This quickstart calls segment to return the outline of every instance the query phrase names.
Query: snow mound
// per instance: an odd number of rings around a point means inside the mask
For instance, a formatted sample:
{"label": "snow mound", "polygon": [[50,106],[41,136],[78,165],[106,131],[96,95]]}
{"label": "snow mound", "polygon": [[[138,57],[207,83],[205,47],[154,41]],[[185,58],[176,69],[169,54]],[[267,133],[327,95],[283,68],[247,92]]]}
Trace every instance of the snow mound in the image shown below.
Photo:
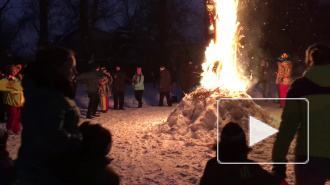
{"label": "snow mound", "polygon": [[[207,146],[212,145],[216,142],[217,136],[217,119],[219,123],[219,133],[225,125],[230,122],[237,122],[247,134],[249,129],[249,116],[252,116],[266,123],[273,123],[274,119],[267,111],[263,109],[251,99],[233,99],[236,98],[250,98],[249,95],[243,93],[234,95],[232,100],[221,100],[221,98],[230,98],[219,94],[214,94],[214,92],[209,92],[200,89],[186,96],[170,114],[165,123],[159,125],[158,131],[165,134],[172,135],[172,139],[185,141],[186,145],[205,145]],[[217,102],[220,98],[219,105]],[[219,112],[217,114],[217,107]]]}

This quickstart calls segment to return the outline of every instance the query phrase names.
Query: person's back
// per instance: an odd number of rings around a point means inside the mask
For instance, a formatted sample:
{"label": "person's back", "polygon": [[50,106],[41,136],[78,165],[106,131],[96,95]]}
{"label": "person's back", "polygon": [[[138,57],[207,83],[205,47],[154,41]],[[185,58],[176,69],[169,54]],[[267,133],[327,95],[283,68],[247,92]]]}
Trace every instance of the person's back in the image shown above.
{"label": "person's back", "polygon": [[113,86],[114,90],[120,92],[124,92],[125,90],[125,84],[126,80],[128,82],[130,81],[126,75],[126,73],[120,70],[118,71],[116,71],[113,78],[114,82],[113,80]]}
{"label": "person's back", "polygon": [[171,77],[169,71],[166,69],[165,69],[161,71],[160,74],[160,92],[170,92],[171,88]]}
{"label": "person's back", "polygon": [[237,185],[248,184],[254,185],[261,184],[280,184],[278,179],[276,177],[265,170],[257,164],[221,164],[222,162],[231,163],[240,163],[254,162],[246,158],[250,150],[250,148],[246,144],[246,137],[244,132],[242,128],[236,123],[231,122],[226,124],[221,133],[221,139],[219,143],[218,156],[221,163],[219,164],[216,157],[209,160],[206,165],[200,184],[203,185],[228,184],[233,184]]}
{"label": "person's back", "polygon": [[[216,156],[207,162],[203,176],[200,183],[202,185],[210,185],[233,184],[237,185],[250,184],[252,185],[263,184],[267,185],[272,184],[279,184],[274,176],[265,170],[258,164],[237,164],[233,165],[225,164],[219,164]],[[240,162],[255,162],[250,160]]]}
{"label": "person's back", "polygon": [[86,85],[87,90],[86,88],[87,93],[97,93],[98,89],[98,81],[100,77],[100,73],[97,71],[93,69],[91,72],[81,74],[78,76],[76,78],[78,82],[84,82]]}
{"label": "person's back", "polygon": [[83,142],[84,150],[81,155],[79,164],[77,169],[79,172],[78,178],[80,183],[95,185],[110,185],[108,184],[114,185],[119,184],[120,179],[118,175],[108,166],[111,161],[106,156],[110,151],[112,141],[110,132],[98,124],[91,124],[88,122],[84,122],[80,127],[83,137]]}
{"label": "person's back", "polygon": [[[320,44],[316,44],[309,47],[306,52],[306,63],[309,68],[305,72],[303,76],[293,82],[286,98],[306,98],[309,102],[301,101],[286,101],[282,116],[282,122],[274,144],[273,153],[273,161],[278,162],[287,162],[286,157],[290,144],[297,132],[297,138],[295,152],[295,161],[300,162],[308,162],[307,164],[301,165],[295,165],[296,184],[324,184],[326,179],[330,179],[330,127],[329,123],[330,117],[329,111],[330,103],[330,47]],[[274,171],[284,178],[286,169],[284,165],[274,165]],[[306,106],[309,106],[308,111]]]}

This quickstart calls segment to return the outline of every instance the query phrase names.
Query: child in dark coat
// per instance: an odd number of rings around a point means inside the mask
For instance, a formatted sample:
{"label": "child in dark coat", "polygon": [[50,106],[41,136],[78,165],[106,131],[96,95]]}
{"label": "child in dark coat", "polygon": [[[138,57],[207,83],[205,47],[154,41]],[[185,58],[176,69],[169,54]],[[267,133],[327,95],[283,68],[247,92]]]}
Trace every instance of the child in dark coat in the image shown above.
{"label": "child in dark coat", "polygon": [[84,150],[79,167],[78,171],[80,171],[79,176],[79,180],[81,183],[95,185],[115,185],[119,184],[120,180],[118,175],[108,166],[111,161],[107,156],[110,150],[112,143],[112,139],[111,135],[109,131],[98,124],[91,124],[88,122],[84,122],[80,127],[83,137],[83,146]]}

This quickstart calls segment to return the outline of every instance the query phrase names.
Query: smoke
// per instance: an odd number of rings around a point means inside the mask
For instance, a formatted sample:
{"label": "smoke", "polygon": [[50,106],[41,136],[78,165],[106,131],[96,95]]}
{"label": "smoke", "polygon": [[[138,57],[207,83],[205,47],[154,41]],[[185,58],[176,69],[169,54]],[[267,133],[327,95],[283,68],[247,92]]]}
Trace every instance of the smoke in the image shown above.
{"label": "smoke", "polygon": [[269,51],[266,49],[265,45],[266,41],[265,36],[264,29],[267,24],[267,21],[269,14],[267,10],[268,9],[268,5],[266,1],[250,0],[240,1],[238,7],[238,20],[243,28],[243,30],[239,33],[245,37],[241,41],[241,43],[244,48],[240,48],[241,54],[239,57],[238,63],[239,71],[243,72],[247,80],[249,80],[251,86],[255,85],[259,80],[258,73],[259,65],[262,59],[269,61],[271,59]]}

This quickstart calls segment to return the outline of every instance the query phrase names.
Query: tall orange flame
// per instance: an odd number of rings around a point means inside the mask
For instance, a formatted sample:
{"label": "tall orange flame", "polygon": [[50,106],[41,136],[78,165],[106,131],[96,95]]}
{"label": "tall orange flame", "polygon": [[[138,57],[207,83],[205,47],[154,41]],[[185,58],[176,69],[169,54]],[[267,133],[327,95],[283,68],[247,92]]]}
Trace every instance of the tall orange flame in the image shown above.
{"label": "tall orange flame", "polygon": [[238,0],[214,0],[214,7],[216,14],[210,19],[214,20],[214,24],[209,28],[214,30],[215,37],[211,42],[206,50],[205,55],[205,61],[202,66],[203,70],[201,83],[203,88],[210,90],[214,90],[218,88],[225,90],[231,94],[238,91],[246,91],[247,87],[247,83],[241,80],[236,68],[237,50],[237,45],[238,41],[237,32],[239,23],[237,21],[237,12]]}

